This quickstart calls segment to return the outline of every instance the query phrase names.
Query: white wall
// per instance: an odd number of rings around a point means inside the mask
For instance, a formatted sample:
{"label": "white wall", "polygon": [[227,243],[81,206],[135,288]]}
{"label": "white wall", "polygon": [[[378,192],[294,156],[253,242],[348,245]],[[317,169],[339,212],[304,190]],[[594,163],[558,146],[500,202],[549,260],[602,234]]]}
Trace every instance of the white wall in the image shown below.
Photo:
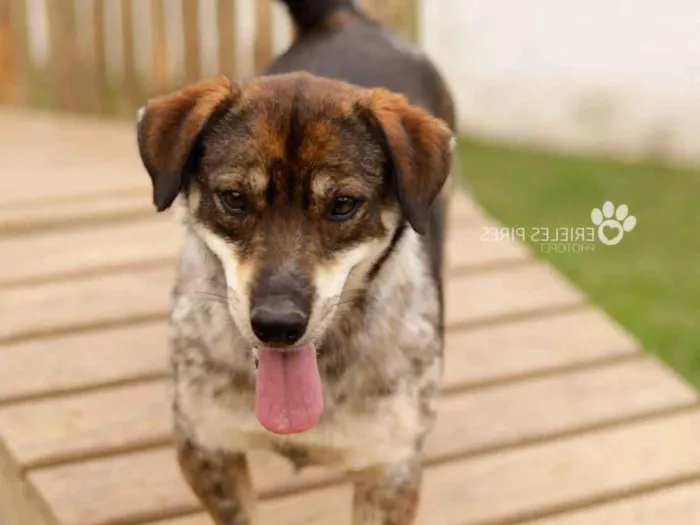
{"label": "white wall", "polygon": [[450,83],[457,99],[461,130],[485,137],[531,143],[573,150],[602,152],[634,157],[649,154],[680,160],[700,161],[700,0],[422,0],[421,41]]}

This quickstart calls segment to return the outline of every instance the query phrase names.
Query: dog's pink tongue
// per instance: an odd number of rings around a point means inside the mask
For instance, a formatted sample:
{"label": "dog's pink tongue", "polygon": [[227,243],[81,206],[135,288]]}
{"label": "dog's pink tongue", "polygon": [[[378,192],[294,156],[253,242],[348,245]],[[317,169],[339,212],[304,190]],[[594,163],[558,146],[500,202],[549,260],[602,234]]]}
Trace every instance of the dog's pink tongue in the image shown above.
{"label": "dog's pink tongue", "polygon": [[280,434],[288,434],[302,432],[314,427],[320,418],[323,411],[323,402],[321,382],[317,364],[315,345],[309,345],[290,351],[283,351],[262,347],[258,349],[258,365],[256,391],[256,410],[259,423],[269,431]]}

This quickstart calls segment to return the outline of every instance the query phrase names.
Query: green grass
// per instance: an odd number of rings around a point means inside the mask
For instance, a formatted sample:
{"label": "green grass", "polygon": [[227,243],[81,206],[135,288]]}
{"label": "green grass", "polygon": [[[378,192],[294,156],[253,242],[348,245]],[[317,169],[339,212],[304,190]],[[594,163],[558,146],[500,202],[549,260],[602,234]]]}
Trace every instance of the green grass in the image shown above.
{"label": "green grass", "polygon": [[591,210],[609,200],[616,204],[627,204],[631,214],[637,217],[637,227],[627,234],[618,245],[608,246],[595,242],[595,251],[582,253],[544,253],[540,245],[530,242],[536,255],[549,261],[641,342],[645,349],[657,355],[695,386],[700,389],[700,170],[684,170],[645,163],[630,164],[606,160],[564,156],[464,142],[459,147],[465,176],[483,209],[506,225],[530,230],[534,227],[572,227],[591,226]]}

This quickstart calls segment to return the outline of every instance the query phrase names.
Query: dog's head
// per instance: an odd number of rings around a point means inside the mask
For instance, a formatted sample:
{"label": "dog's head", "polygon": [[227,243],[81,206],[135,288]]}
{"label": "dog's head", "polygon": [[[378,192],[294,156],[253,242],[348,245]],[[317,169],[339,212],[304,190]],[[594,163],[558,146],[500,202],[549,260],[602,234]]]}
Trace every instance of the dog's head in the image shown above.
{"label": "dog's head", "polygon": [[399,228],[408,223],[419,235],[427,231],[431,205],[447,178],[452,156],[452,132],[443,122],[412,105],[402,96],[380,89],[365,89],[305,74],[262,77],[239,85],[222,76],[152,100],[139,113],[138,140],[142,160],[152,180],[154,204],[160,212],[168,208],[181,193],[199,235],[222,262],[229,290],[229,308],[240,331],[253,345],[287,347],[321,338],[344,294],[362,283]]}

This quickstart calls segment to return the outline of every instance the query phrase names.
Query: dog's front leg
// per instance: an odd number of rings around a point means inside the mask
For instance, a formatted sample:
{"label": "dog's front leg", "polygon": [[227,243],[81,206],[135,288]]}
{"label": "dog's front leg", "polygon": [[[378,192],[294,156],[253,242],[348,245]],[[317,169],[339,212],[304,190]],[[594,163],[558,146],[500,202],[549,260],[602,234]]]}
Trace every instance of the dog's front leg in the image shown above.
{"label": "dog's front leg", "polygon": [[177,439],[177,450],[180,467],[188,483],[217,525],[254,525],[255,495],[251,481],[246,455],[241,453],[214,453],[203,450],[187,439]]}
{"label": "dog's front leg", "polygon": [[412,525],[416,517],[418,507],[422,474],[420,459],[415,459],[403,463],[375,468],[362,472],[355,482],[354,491],[353,514],[353,525]]}

